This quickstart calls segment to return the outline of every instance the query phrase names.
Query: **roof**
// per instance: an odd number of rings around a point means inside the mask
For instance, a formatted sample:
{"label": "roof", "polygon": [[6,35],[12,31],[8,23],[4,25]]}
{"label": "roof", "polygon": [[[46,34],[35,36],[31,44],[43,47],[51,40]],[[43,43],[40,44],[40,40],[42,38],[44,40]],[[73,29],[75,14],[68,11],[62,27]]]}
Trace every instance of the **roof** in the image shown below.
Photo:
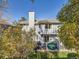
{"label": "roof", "polygon": [[1,19],[0,22],[0,24],[5,25],[10,25],[10,22],[9,24],[8,20]]}
{"label": "roof", "polygon": [[[35,21],[35,24],[61,24],[61,22],[59,22],[59,21],[55,19],[56,20],[51,19],[49,20],[39,20]],[[22,24],[28,25],[29,23],[28,19],[27,21],[20,21],[17,23],[22,25],[24,25]]]}
{"label": "roof", "polygon": [[27,24],[27,26],[29,22],[27,21],[19,21],[18,24]]}
{"label": "roof", "polygon": [[49,19],[51,20],[40,20],[39,19],[38,24],[59,24],[60,22],[59,21],[55,19],[56,20],[52,19],[53,20]]}

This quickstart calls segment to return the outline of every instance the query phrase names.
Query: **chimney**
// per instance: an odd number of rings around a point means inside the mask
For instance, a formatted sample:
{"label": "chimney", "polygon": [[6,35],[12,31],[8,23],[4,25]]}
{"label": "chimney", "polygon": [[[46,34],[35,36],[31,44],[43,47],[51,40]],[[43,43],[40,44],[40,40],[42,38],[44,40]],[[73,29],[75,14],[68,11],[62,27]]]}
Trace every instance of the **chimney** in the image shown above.
{"label": "chimney", "polygon": [[35,20],[35,12],[29,12],[29,28],[31,28],[29,29],[34,28]]}

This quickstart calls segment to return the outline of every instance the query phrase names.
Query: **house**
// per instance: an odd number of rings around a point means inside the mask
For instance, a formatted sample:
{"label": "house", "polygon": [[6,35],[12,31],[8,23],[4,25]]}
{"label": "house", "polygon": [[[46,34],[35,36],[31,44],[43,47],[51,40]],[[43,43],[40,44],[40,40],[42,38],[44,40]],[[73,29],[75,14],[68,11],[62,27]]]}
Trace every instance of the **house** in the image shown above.
{"label": "house", "polygon": [[1,19],[0,20],[0,28],[6,28],[10,26],[12,25],[7,21],[9,20]]}
{"label": "house", "polygon": [[[56,50],[56,49],[61,49],[63,46],[62,46],[62,43],[60,41],[57,35],[58,30],[59,26],[61,26],[63,24],[58,21],[58,20],[55,19],[55,20],[54,19],[36,20],[33,18],[34,16],[32,13],[31,18],[29,18],[29,20],[26,21],[26,20],[20,20],[18,23],[20,25],[23,26],[22,30],[28,31],[29,27],[31,27],[32,26],[32,28],[34,28],[36,33],[36,37],[34,39],[36,42],[41,42],[42,46],[44,46],[45,43],[45,48],[46,46],[49,48],[46,48],[47,50]],[[53,45],[52,45],[53,42]],[[29,24],[31,24],[29,25]],[[32,25],[30,26],[30,25]],[[33,16],[33,17],[32,16]],[[32,19],[31,19],[32,18]],[[56,45],[56,46],[55,46]]]}

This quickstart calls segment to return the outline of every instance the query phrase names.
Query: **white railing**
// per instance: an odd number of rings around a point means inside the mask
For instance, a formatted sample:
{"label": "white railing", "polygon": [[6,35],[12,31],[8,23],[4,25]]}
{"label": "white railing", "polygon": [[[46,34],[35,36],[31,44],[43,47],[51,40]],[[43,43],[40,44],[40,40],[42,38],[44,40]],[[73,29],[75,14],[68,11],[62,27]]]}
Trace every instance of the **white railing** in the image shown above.
{"label": "white railing", "polygon": [[44,40],[43,36],[42,38],[41,35],[37,32],[39,31],[36,31],[37,39],[35,40],[43,42]]}
{"label": "white railing", "polygon": [[46,29],[44,30],[40,30],[40,33],[43,34],[57,34],[57,30],[53,29]]}

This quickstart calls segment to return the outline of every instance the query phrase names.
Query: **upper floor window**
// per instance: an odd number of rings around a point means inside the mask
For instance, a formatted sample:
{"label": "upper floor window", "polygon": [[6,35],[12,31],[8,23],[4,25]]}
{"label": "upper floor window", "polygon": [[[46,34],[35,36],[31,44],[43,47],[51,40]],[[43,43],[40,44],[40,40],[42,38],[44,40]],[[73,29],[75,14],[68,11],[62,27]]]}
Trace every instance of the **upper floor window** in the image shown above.
{"label": "upper floor window", "polygon": [[45,27],[45,29],[50,29],[51,28],[51,24],[46,24]]}
{"label": "upper floor window", "polygon": [[48,25],[46,23],[45,28],[46,29],[48,29]]}
{"label": "upper floor window", "polygon": [[42,28],[40,24],[39,26],[40,30]]}

